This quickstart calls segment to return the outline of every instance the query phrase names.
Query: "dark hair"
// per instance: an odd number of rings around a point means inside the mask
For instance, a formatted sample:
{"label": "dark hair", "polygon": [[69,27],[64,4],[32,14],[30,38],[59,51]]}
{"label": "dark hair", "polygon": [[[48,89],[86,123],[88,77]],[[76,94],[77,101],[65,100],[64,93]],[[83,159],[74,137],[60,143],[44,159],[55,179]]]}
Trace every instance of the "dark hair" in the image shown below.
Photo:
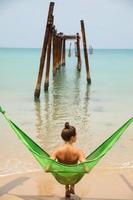
{"label": "dark hair", "polygon": [[72,137],[76,136],[76,128],[74,126],[70,126],[68,121],[67,123],[66,121],[64,129],[62,131],[61,136],[64,141],[70,141],[71,137],[74,136]]}

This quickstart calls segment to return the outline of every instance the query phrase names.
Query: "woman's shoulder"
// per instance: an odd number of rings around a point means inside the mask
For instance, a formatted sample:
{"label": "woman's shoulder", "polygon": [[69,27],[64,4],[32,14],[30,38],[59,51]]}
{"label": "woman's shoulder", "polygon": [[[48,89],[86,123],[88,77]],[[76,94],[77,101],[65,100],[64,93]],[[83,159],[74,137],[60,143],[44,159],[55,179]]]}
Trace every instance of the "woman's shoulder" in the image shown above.
{"label": "woman's shoulder", "polygon": [[60,152],[61,152],[61,147],[58,147],[54,149],[51,153],[51,158],[55,160]]}
{"label": "woman's shoulder", "polygon": [[60,147],[56,147],[53,151],[53,152],[57,152],[56,153],[60,151],[62,151],[63,147],[64,146],[58,146]]}
{"label": "woman's shoulder", "polygon": [[79,155],[84,154],[83,150],[81,150],[81,149],[76,147],[75,149]]}

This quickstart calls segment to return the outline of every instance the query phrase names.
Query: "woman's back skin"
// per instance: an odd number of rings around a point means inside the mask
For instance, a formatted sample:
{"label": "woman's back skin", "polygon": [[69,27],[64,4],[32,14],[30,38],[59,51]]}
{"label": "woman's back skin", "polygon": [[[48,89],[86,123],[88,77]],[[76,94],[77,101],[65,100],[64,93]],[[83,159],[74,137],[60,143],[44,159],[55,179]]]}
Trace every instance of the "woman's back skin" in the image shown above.
{"label": "woman's back skin", "polygon": [[58,148],[54,151],[53,152],[51,156],[52,159],[57,160],[62,163],[69,164],[77,164],[79,160],[81,162],[85,161],[85,157],[82,151],[79,149],[75,147],[68,143],[67,143],[65,144],[64,145],[64,146]]}

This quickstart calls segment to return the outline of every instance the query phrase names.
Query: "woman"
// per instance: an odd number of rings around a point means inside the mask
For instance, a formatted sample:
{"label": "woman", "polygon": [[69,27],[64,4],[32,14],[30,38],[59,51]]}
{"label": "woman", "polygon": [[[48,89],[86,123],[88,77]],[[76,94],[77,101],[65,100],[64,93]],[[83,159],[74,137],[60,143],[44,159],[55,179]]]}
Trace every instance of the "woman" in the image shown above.
{"label": "woman", "polygon": [[[79,149],[73,146],[73,143],[75,143],[77,138],[77,135],[75,127],[71,126],[70,126],[68,122],[66,122],[65,125],[64,129],[62,131],[61,136],[64,141],[65,142],[63,146],[56,149],[55,149],[51,155],[51,158],[60,162],[60,163],[69,164],[77,164],[79,162],[84,162],[85,160],[85,156],[83,152]],[[66,185],[65,187],[66,191],[65,195],[67,196],[65,197],[70,197],[71,194],[75,194],[74,187],[74,185]]]}

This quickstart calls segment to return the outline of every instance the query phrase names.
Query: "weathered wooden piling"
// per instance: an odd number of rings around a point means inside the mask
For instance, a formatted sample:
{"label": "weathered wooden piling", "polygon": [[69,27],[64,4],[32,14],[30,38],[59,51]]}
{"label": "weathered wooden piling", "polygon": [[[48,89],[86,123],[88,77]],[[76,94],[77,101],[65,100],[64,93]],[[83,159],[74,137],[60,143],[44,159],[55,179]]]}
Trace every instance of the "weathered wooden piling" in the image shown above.
{"label": "weathered wooden piling", "polygon": [[62,65],[62,50],[63,44],[62,46],[63,37],[63,33],[61,31],[59,34],[59,67],[63,66]]}
{"label": "weathered wooden piling", "polygon": [[63,37],[64,39],[63,34],[62,32],[61,39],[61,67],[63,64]]}
{"label": "weathered wooden piling", "polygon": [[63,43],[62,56],[62,65],[64,66],[65,65],[65,61],[66,47],[66,40],[63,36]]}
{"label": "weathered wooden piling", "polygon": [[46,73],[44,86],[44,90],[47,91],[49,86],[49,76],[50,66],[51,52],[51,46],[53,31],[53,16],[50,23],[49,21],[49,37],[48,41],[47,54],[47,58],[46,69]]}
{"label": "weathered wooden piling", "polygon": [[71,57],[71,43],[70,41],[69,49],[68,56]]}
{"label": "weathered wooden piling", "polygon": [[60,69],[59,68],[60,54],[60,33],[58,33],[56,39],[56,46],[57,56],[57,60],[56,69]]}
{"label": "weathered wooden piling", "polygon": [[79,21],[81,22],[81,28],[83,43],[84,54],[86,67],[87,79],[87,81],[90,85],[91,83],[90,72],[89,65],[88,54],[87,50],[86,37],[85,32],[84,21],[83,20]]}
{"label": "weathered wooden piling", "polygon": [[53,75],[55,78],[56,72],[57,58],[57,48],[56,50],[57,41],[55,40],[57,40],[56,36],[57,32],[54,28],[53,33]]}
{"label": "weathered wooden piling", "polygon": [[80,37],[78,32],[77,35],[77,43],[76,41],[77,47],[77,68],[80,72],[81,68],[81,60],[80,47]]}
{"label": "weathered wooden piling", "polygon": [[77,42],[74,43],[75,51],[75,57],[77,57]]}
{"label": "weathered wooden piling", "polygon": [[40,97],[40,93],[41,85],[42,78],[44,66],[46,54],[47,46],[49,38],[49,24],[51,21],[52,16],[53,14],[54,6],[54,2],[51,2],[49,7],[49,11],[48,14],[46,27],[45,32],[43,45],[42,50],[40,61],[39,70],[37,81],[35,90],[34,95],[35,99]]}
{"label": "weathered wooden piling", "polygon": [[58,69],[58,53],[59,55],[58,50],[58,34],[56,32],[55,41],[55,58],[56,70]]}

